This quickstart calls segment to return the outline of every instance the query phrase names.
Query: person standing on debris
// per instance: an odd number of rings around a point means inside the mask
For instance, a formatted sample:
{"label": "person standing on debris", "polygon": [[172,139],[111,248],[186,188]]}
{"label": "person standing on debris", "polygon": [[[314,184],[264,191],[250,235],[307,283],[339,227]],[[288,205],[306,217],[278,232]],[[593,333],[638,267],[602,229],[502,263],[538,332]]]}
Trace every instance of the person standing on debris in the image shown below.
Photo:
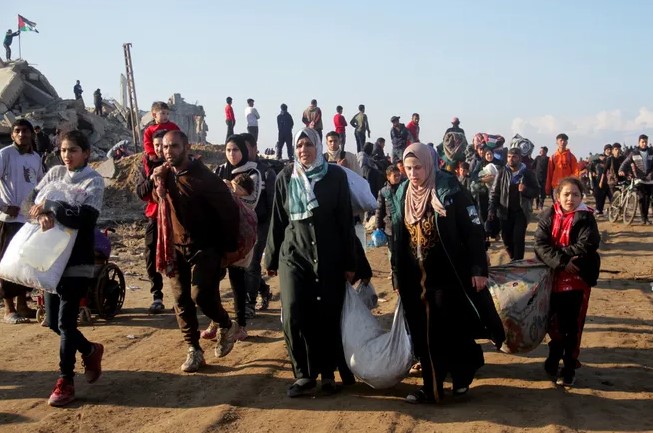
{"label": "person standing on debris", "polygon": [[214,351],[217,357],[224,357],[232,351],[239,328],[238,323],[232,321],[222,305],[219,292],[219,283],[226,273],[221,264],[224,253],[237,250],[240,223],[238,206],[224,182],[199,160],[190,158],[191,148],[186,135],[180,131],[170,131],[163,137],[163,152],[166,163],[154,169],[153,176],[155,184],[154,194],[159,203],[158,233],[165,236],[157,241],[162,244],[162,257],[157,257],[157,262],[163,263],[167,269],[178,324],[188,348],[187,357],[180,369],[185,372],[195,372],[205,365],[204,354],[199,342],[200,336],[196,304],[204,314],[220,326],[219,339]]}
{"label": "person standing on debris", "polygon": [[[43,176],[43,168],[40,157],[33,149],[34,129],[31,123],[24,119],[18,119],[12,126],[12,135],[13,145],[7,146],[0,150],[0,260],[4,254],[11,240],[26,221],[26,217],[20,211],[20,207],[23,201],[34,188]],[[0,294],[4,301],[4,323],[14,324],[28,323],[30,318],[35,318],[35,311],[28,308],[26,301],[26,295],[30,288],[6,281],[0,281]]]}
{"label": "person standing on debris", "polygon": [[76,101],[77,100],[82,99],[82,94],[83,92],[82,87],[80,83],[80,80],[77,80],[75,85],[73,88],[74,93]]}
{"label": "person standing on debris", "polygon": [[293,160],[292,141],[292,130],[294,126],[294,122],[292,117],[288,111],[287,105],[285,103],[280,105],[281,113],[277,116],[278,134],[278,138],[276,150],[276,160],[282,160],[282,153],[284,145],[286,146],[288,158],[291,162]]}
{"label": "person standing on debris", "polygon": [[419,121],[420,123],[420,115],[417,113],[413,113],[410,122],[406,126],[412,137],[407,143],[408,146],[414,142],[420,142],[419,134],[420,130]]}
{"label": "person standing on debris", "polygon": [[407,143],[414,140],[410,132],[400,120],[400,116],[392,116],[391,120],[392,126],[390,133],[392,144],[392,162],[393,164],[402,159],[403,153],[407,145]]}
{"label": "person standing on debris", "polygon": [[453,117],[451,122],[452,126],[446,130],[445,134],[449,132],[459,133],[464,135],[465,134],[464,130],[460,127],[460,121],[458,117]]}
{"label": "person standing on debris", "polygon": [[[75,400],[74,369],[77,352],[81,353],[85,378],[88,383],[94,383],[100,378],[102,371],[101,365],[104,349],[103,344],[90,342],[78,329],[78,317],[81,299],[85,296],[93,278],[95,266],[95,253],[94,248],[96,223],[101,211],[104,192],[104,179],[88,165],[91,149],[89,141],[82,132],[74,130],[62,135],[61,154],[64,164],[51,169],[26,200],[26,204],[31,206],[29,213],[30,217],[37,221],[43,231],[51,230],[56,222],[68,228],[78,229],[71,255],[55,293],[45,293],[45,305],[47,321],[51,330],[60,335],[60,376],[48,401],[49,406],[62,407]],[[55,183],[57,189],[64,187],[75,190],[75,203],[61,200],[47,200],[39,204],[34,204],[34,199],[39,191]]]}
{"label": "person standing on debris", "polygon": [[9,61],[11,60],[11,47],[10,49],[14,37],[19,36],[20,32],[19,30],[13,33],[11,29],[8,29],[5,36],[4,40],[3,45],[6,51],[6,60]]}
{"label": "person standing on debris", "polygon": [[230,96],[226,98],[225,115],[227,128],[227,132],[225,142],[230,136],[234,135],[234,127],[236,122],[234,113],[232,105],[233,100]]}
{"label": "person standing on debris", "polygon": [[271,223],[265,257],[265,267],[269,276],[280,275],[283,329],[285,340],[296,380],[287,390],[288,397],[292,398],[313,393],[319,374],[322,379],[321,389],[324,394],[332,394],[338,391],[335,381],[335,371],[341,346],[340,335],[340,318],[347,282],[353,279],[356,267],[354,226],[349,187],[346,175],[342,169],[325,161],[323,157],[321,140],[314,129],[304,128],[295,135],[295,163],[283,169],[277,178]]}
{"label": "person standing on debris", "polygon": [[526,230],[532,211],[532,200],[538,196],[538,184],[533,172],[527,168],[525,164],[521,162],[522,158],[520,148],[511,148],[508,152],[506,167],[500,167],[491,187],[489,194],[488,219],[491,221],[498,217],[501,222],[501,235],[504,246],[511,260],[520,260],[524,259]]}
{"label": "person standing on debris", "polygon": [[342,106],[338,105],[336,108],[336,113],[334,116],[333,120],[335,131],[339,135],[342,148],[344,150],[346,142],[346,128],[348,124],[345,118],[342,114],[343,110]]}
{"label": "person standing on debris", "polygon": [[153,143],[153,135],[160,130],[174,131],[181,129],[174,123],[169,120],[170,109],[167,103],[160,101],[155,101],[151,107],[151,113],[154,123],[149,125],[145,130],[143,136],[144,151],[150,160],[155,160],[158,158],[155,151]]}
{"label": "person standing on debris", "polygon": [[256,108],[254,108],[254,100],[250,98],[247,101],[248,106],[245,111],[247,122],[247,132],[253,135],[256,141],[258,141],[259,128],[258,123],[260,116]]}
{"label": "person standing on debris", "polygon": [[99,116],[103,116],[102,97],[101,90],[98,88],[94,93],[94,108],[95,106],[94,114]]}
{"label": "person standing on debris", "polygon": [[165,309],[163,301],[163,280],[162,275],[156,270],[156,248],[158,236],[158,228],[157,224],[158,210],[158,202],[153,198],[154,182],[153,171],[164,163],[163,150],[163,138],[168,131],[164,130],[159,130],[153,134],[153,145],[157,159],[149,159],[147,153],[143,155],[141,166],[139,171],[140,177],[136,186],[136,193],[140,199],[146,202],[145,215],[148,221],[146,226],[144,239],[145,243],[145,262],[147,275],[151,285],[150,292],[153,297],[153,301],[148,310],[150,314],[155,314],[162,313]]}
{"label": "person standing on debris", "polygon": [[302,121],[307,127],[315,130],[322,141],[322,134],[323,126],[321,109],[317,105],[317,100],[313,99],[308,107],[303,111]]}
{"label": "person standing on debris", "polygon": [[362,104],[358,106],[359,111],[349,122],[351,126],[355,128],[355,136],[357,148],[356,153],[361,152],[366,140],[365,134],[367,131],[367,137],[369,138],[371,133],[370,130],[367,116],[365,113],[365,106]]}

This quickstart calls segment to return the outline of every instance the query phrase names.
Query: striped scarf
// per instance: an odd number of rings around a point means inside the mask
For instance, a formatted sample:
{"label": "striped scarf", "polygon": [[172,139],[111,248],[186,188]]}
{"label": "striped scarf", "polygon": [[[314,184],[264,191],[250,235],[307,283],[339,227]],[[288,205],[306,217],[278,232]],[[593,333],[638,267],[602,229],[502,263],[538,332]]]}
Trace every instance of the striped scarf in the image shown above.
{"label": "striped scarf", "polygon": [[312,216],[312,210],[318,207],[319,204],[314,193],[314,185],[326,175],[328,168],[328,164],[325,160],[322,153],[322,144],[315,130],[306,128],[299,131],[295,136],[294,142],[296,143],[302,136],[306,136],[315,145],[317,153],[316,158],[312,165],[308,167],[304,167],[300,162],[296,152],[295,153],[295,161],[293,165],[293,170],[289,184],[289,201],[290,219],[295,221],[307,219]]}

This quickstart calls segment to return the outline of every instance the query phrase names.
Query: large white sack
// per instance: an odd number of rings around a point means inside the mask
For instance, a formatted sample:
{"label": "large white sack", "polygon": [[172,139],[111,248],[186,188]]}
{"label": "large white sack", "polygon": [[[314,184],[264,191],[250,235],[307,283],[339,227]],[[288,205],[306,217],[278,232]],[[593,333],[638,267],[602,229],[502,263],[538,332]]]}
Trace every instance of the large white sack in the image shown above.
{"label": "large white sack", "polygon": [[373,194],[371,193],[370,186],[367,180],[349,168],[340,166],[347,175],[350,191],[353,214],[357,214],[376,210],[377,202]]}
{"label": "large white sack", "polygon": [[521,260],[502,266],[490,267],[488,286],[504,328],[506,336],[506,340],[500,349],[507,353],[523,353],[531,351],[540,345],[547,332],[553,276],[551,269],[543,263],[536,260]]}
{"label": "large white sack", "polygon": [[77,234],[77,230],[67,228],[58,223],[51,229],[45,232],[41,230],[40,225],[28,222],[23,225],[10,242],[0,264],[0,278],[9,281],[32,288],[42,289],[50,293],[54,293],[69,260]]}
{"label": "large white sack", "polygon": [[350,369],[358,379],[377,389],[392,387],[408,375],[413,359],[411,341],[407,331],[403,308],[398,299],[391,330],[386,332],[365,305],[351,285],[347,284],[346,296],[341,317],[342,340],[345,358]]}

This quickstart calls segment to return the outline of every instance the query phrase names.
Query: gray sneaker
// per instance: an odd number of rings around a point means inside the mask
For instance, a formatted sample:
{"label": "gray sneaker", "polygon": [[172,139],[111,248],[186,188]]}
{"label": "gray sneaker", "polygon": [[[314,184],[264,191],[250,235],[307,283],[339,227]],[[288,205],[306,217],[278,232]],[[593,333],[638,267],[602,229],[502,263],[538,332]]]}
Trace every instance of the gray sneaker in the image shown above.
{"label": "gray sneaker", "polygon": [[181,366],[181,370],[188,373],[197,372],[199,368],[206,365],[202,350],[193,347],[189,347],[186,360]]}
{"label": "gray sneaker", "polygon": [[234,346],[236,340],[236,336],[239,332],[240,327],[236,321],[232,321],[232,325],[228,328],[221,328],[219,337],[218,342],[215,348],[215,356],[220,358],[225,356],[229,354],[232,350]]}

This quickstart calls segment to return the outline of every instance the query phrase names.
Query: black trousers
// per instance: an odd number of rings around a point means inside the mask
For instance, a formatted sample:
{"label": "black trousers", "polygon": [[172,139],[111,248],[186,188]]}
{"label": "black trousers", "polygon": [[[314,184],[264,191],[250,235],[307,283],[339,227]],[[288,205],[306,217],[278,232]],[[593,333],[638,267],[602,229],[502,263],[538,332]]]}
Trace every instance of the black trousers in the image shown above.
{"label": "black trousers", "polygon": [[232,120],[226,120],[227,130],[226,138],[225,139],[225,143],[226,143],[229,137],[234,134],[234,126],[235,122]]}
{"label": "black trousers", "polygon": [[269,226],[269,222],[263,222],[257,226],[257,239],[254,248],[253,256],[250,265],[246,268],[244,277],[245,281],[247,297],[247,303],[253,307],[256,305],[256,301],[258,294],[265,295],[270,291],[269,287],[263,280],[261,276],[261,261],[266,245]]}
{"label": "black trousers", "polygon": [[236,312],[237,321],[240,326],[245,327],[247,324],[246,319],[247,289],[245,281],[245,269],[241,267],[229,267],[228,270],[229,279],[234,298],[234,308]]}
{"label": "black trousers", "polygon": [[565,292],[555,293],[551,295],[550,313],[552,317],[556,316],[559,329],[559,339],[552,339],[549,343],[549,356],[546,362],[556,366],[562,358],[565,370],[570,372],[576,369],[577,361],[574,353],[578,344],[579,316],[583,300],[583,290],[575,290]]}
{"label": "black trousers", "polygon": [[259,127],[257,126],[247,126],[247,131],[254,137],[255,141],[257,141],[258,143]]}
{"label": "black trousers", "polygon": [[278,141],[276,147],[276,159],[282,159],[283,148],[285,144],[287,148],[287,156],[289,160],[293,160],[293,151],[292,136],[292,132],[288,132],[290,133],[279,134]]}
{"label": "black trousers", "polygon": [[341,147],[343,151],[345,150],[346,138],[346,133],[343,132],[338,134],[340,138]]}
{"label": "black trousers", "polygon": [[537,197],[536,202],[538,208],[543,208],[545,199],[546,199],[546,179],[542,180],[538,179],[539,193]]}
{"label": "black trousers", "polygon": [[157,228],[157,219],[150,218],[148,221],[145,232],[145,250],[146,272],[151,285],[150,290],[154,300],[163,300],[163,279],[161,274],[156,269],[156,249],[158,233]]}
{"label": "black trousers", "polygon": [[88,355],[92,349],[92,345],[79,330],[77,321],[81,299],[86,296],[92,280],[88,278],[76,277],[63,277],[57,288],[57,293],[45,293],[45,306],[47,319],[50,329],[60,336],[60,377],[70,379],[74,378],[74,369],[76,358],[76,353],[79,352],[83,355]]}
{"label": "black trousers", "polygon": [[604,185],[601,189],[597,185],[594,190],[594,195],[596,203],[596,209],[598,213],[603,213],[606,199],[607,197],[612,202],[612,193],[608,185]]}
{"label": "black trousers", "polygon": [[11,49],[9,45],[5,44],[3,44],[4,47],[6,51],[6,60],[9,61],[11,60]]}
{"label": "black trousers", "polygon": [[509,211],[507,218],[501,221],[501,231],[503,243],[512,261],[513,260],[520,260],[524,258],[525,248],[525,238],[528,221],[522,209],[517,211]]}
{"label": "black trousers", "polygon": [[639,200],[640,212],[643,221],[648,221],[648,210],[650,206],[653,193],[653,185],[645,184],[640,184],[636,186]]}
{"label": "black trousers", "polygon": [[231,320],[222,305],[219,290],[219,284],[225,273],[224,269],[220,267],[222,257],[215,250],[207,249],[191,254],[178,250],[176,252],[177,274],[169,280],[174,300],[174,307],[177,317],[177,321],[185,342],[189,345],[199,349],[199,340],[200,336],[196,304],[205,315],[218,324],[222,328],[230,328]]}
{"label": "black trousers", "polygon": [[363,148],[366,140],[365,141],[366,134],[365,136],[365,131],[355,131],[355,136],[357,149],[357,153],[362,151]]}

